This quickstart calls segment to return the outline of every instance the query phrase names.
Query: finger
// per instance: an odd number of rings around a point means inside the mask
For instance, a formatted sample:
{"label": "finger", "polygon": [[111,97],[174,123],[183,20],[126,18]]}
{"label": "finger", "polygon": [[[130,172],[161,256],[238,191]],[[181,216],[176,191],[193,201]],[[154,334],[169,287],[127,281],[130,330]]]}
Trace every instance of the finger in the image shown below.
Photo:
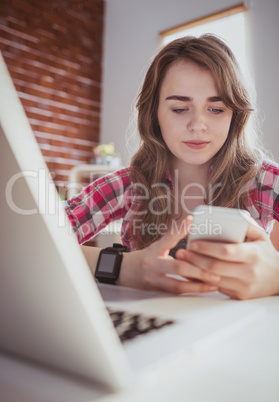
{"label": "finger", "polygon": [[181,224],[172,224],[170,230],[159,240],[156,243],[157,252],[160,254],[164,254],[177,244],[178,241],[187,236],[188,232],[188,227],[189,223],[188,219],[184,219]]}
{"label": "finger", "polygon": [[259,288],[260,281],[259,270],[254,268],[252,260],[252,264],[237,262],[232,262],[217,260],[213,258],[207,257],[194,253],[188,252],[187,258],[191,263],[199,266],[199,268],[206,270],[211,273],[220,277],[219,281],[217,282],[212,281],[211,283],[217,286],[220,291],[232,297],[243,300],[253,297],[259,297],[262,293],[257,290],[257,285]]}
{"label": "finger", "polygon": [[171,293],[176,294],[198,293],[211,292],[216,291],[218,288],[214,286],[200,282],[186,281],[179,280],[162,275],[157,278],[157,286],[161,288],[161,290]]}
{"label": "finger", "polygon": [[225,278],[222,282],[222,283],[218,289],[221,293],[225,294],[233,298],[243,300],[251,298],[253,294],[254,290],[254,286],[250,284],[240,281],[232,279],[229,279]]}
{"label": "finger", "polygon": [[188,215],[185,219],[186,219],[186,223],[188,234],[190,231],[190,229],[193,222],[193,217],[192,215]]}
{"label": "finger", "polygon": [[246,234],[248,241],[266,240],[269,238],[263,228],[261,228],[253,219],[253,222],[249,223],[249,225]]}
{"label": "finger", "polygon": [[[149,290],[162,291],[162,290],[173,293],[194,292],[192,291],[201,292],[212,291],[217,289],[215,281],[210,281],[209,278],[211,279],[211,275],[205,271],[196,269],[203,274],[202,275],[194,274],[192,279],[186,278],[178,274],[178,270],[174,271],[170,266],[166,269],[166,273],[161,273],[165,270],[161,268],[163,267],[165,261],[163,259],[160,265],[160,270],[149,270],[147,275],[144,275],[143,281],[143,285],[145,289]],[[188,284],[191,280],[192,284]],[[176,261],[174,260],[171,258],[172,261]],[[201,279],[196,279],[199,277]]]}
{"label": "finger", "polygon": [[175,260],[170,257],[168,258],[163,258],[159,259],[159,263],[156,268],[157,273],[167,275],[173,275],[185,278],[190,279],[198,280],[203,282],[216,285],[220,280],[220,276],[206,270],[200,268],[191,263],[185,262],[186,261]]}
{"label": "finger", "polygon": [[223,279],[226,278],[242,279],[250,274],[250,271],[246,269],[245,271],[243,268],[243,263],[236,261],[227,261],[221,260],[200,254],[191,252],[185,252],[185,250],[179,250],[178,257],[178,259],[183,258],[183,261],[188,262],[191,266],[195,266],[202,270],[211,274],[215,275],[220,278],[218,284],[218,286],[223,283]]}
{"label": "finger", "polygon": [[[238,262],[243,262],[254,258],[256,251],[256,244],[253,242],[237,243],[229,243],[215,242],[200,240],[196,240],[191,242],[189,249],[194,252],[200,254],[221,260],[225,261]],[[179,250],[180,254],[183,250]],[[265,240],[268,240],[267,235]],[[259,235],[262,236],[262,234]]]}

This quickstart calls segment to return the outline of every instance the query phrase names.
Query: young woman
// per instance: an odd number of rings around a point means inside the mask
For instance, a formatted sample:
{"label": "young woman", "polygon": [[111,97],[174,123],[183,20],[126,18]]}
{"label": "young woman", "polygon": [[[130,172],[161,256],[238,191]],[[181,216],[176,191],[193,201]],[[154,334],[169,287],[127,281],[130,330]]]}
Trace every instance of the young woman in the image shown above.
{"label": "young woman", "polygon": [[[256,139],[256,133],[247,130],[247,123],[253,111],[252,102],[242,80],[238,65],[230,49],[218,38],[212,35],[205,35],[199,38],[187,37],[176,40],[164,47],[155,57],[148,70],[137,102],[138,116],[138,128],[141,138],[141,146],[133,158],[130,167],[97,180],[82,190],[80,194],[67,202],[66,211],[77,234],[79,242],[83,243],[95,235],[111,221],[123,218],[122,231],[122,242],[131,251],[124,254],[118,284],[127,286],[178,293],[219,291],[234,298],[244,299],[279,294],[279,167],[264,156]],[[256,223],[250,225],[247,231],[248,241],[242,244],[229,244],[201,241],[192,242],[189,250],[185,248],[191,212],[199,204],[208,204],[233,208],[244,208],[250,212]],[[82,247],[93,274],[96,267],[99,250],[91,247]],[[187,281],[180,281],[175,275],[183,276]]]}

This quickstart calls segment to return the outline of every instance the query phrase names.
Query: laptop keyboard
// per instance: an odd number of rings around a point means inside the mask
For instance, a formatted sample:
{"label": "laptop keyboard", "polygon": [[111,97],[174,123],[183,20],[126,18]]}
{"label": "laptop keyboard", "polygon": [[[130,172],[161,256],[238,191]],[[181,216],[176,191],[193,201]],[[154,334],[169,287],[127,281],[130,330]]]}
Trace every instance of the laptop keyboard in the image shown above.
{"label": "laptop keyboard", "polygon": [[163,319],[158,317],[148,316],[141,314],[137,314],[126,311],[121,311],[110,308],[112,307],[107,307],[109,313],[115,328],[122,343],[123,342],[130,340],[140,335],[148,333],[155,330],[158,330],[166,326],[174,323],[174,321],[170,320]]}

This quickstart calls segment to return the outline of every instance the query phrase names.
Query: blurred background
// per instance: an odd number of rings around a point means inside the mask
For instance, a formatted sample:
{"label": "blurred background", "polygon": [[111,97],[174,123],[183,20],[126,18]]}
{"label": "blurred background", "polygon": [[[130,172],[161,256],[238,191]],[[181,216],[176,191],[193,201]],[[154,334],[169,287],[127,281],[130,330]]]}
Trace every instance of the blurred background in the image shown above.
{"label": "blurred background", "polygon": [[[250,0],[243,2],[223,0],[106,0],[0,0],[0,49],[6,62],[38,143],[61,196],[66,198],[70,172],[79,166],[91,164],[97,144],[113,144],[115,155],[121,158],[121,165],[127,165],[138,145],[134,115],[135,102],[144,75],[155,52],[174,35],[182,35],[189,33],[215,32],[229,43],[238,55],[248,81],[251,76],[256,88],[263,143],[272,153],[275,159],[279,162],[278,130],[277,125],[279,105],[279,82],[278,78],[279,64],[279,0]],[[226,33],[220,24],[227,28]]]}

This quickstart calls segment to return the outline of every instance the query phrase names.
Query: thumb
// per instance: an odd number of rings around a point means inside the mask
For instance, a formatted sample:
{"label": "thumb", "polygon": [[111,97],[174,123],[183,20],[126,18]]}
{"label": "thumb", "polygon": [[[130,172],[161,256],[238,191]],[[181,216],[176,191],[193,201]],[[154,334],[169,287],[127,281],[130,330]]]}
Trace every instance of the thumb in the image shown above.
{"label": "thumb", "polygon": [[186,237],[189,232],[189,228],[191,220],[190,219],[192,218],[188,217],[184,219],[183,219],[181,223],[177,223],[174,219],[171,223],[170,227],[168,231],[161,239],[156,242],[157,244],[157,250],[159,253],[163,253],[167,252],[173,247],[177,244],[178,241],[185,237]]}
{"label": "thumb", "polygon": [[263,228],[258,225],[256,221],[253,220],[253,223],[251,220],[247,229],[246,236],[248,241],[265,240],[269,239],[266,233]]}

